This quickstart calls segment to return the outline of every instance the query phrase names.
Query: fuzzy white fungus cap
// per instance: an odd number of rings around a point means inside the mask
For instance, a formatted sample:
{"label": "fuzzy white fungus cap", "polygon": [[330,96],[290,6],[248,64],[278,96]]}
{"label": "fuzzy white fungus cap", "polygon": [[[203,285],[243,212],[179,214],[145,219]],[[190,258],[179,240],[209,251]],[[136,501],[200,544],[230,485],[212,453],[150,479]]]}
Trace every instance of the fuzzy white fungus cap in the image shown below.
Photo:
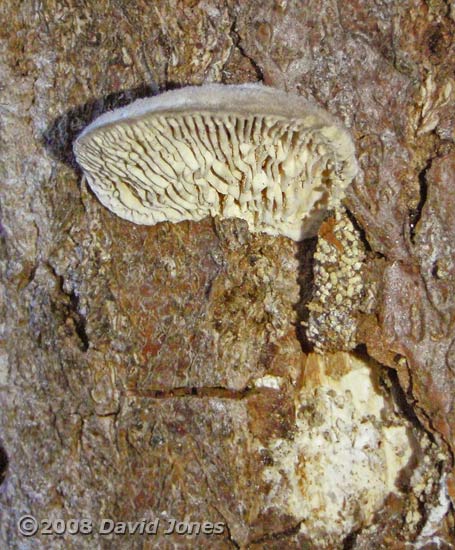
{"label": "fuzzy white fungus cap", "polygon": [[75,155],[91,187],[103,205],[121,217],[136,223],[151,225],[164,221],[177,222],[188,220],[198,221],[210,215],[222,218],[236,217],[246,220],[251,231],[287,236],[297,241],[314,235],[327,210],[337,205],[357,171],[354,146],[349,134],[334,117],[322,109],[298,96],[258,84],[236,85],[211,84],[170,91],[155,97],[138,100],[127,106],[101,115],[79,135],[74,145]]}

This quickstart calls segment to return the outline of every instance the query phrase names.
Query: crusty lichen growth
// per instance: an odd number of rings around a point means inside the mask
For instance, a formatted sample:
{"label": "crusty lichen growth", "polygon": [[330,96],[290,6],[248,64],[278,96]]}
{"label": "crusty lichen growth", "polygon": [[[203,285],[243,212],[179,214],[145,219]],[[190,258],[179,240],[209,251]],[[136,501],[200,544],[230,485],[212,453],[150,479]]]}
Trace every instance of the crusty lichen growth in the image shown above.
{"label": "crusty lichen growth", "polygon": [[419,531],[419,535],[416,541],[416,548],[423,548],[425,544],[429,545],[439,539],[442,544],[442,539],[435,535],[441,527],[444,519],[450,507],[450,501],[447,484],[447,477],[442,466],[450,459],[436,442],[431,441],[426,433],[420,438],[421,452],[422,456],[410,479],[408,494],[408,507],[403,528],[409,534],[408,538]]}
{"label": "crusty lichen growth", "polygon": [[319,352],[328,351],[352,350],[356,345],[357,320],[356,315],[361,303],[364,291],[364,286],[362,280],[362,264],[365,257],[365,249],[358,232],[343,209],[338,209],[333,216],[323,223],[319,232],[317,247],[314,256],[314,291],[312,301],[308,304],[309,316],[307,327],[307,337],[314,344],[315,350]]}
{"label": "crusty lichen growth", "polygon": [[261,443],[261,451],[265,446],[270,454],[269,465],[264,470],[264,479],[271,485],[268,495],[271,507],[278,507],[300,523],[299,532],[312,538],[315,548],[340,548],[338,542],[354,531],[371,525],[390,494],[403,495],[399,483],[406,484],[411,474],[409,467],[420,442],[414,437],[411,422],[399,414],[399,408],[380,382],[380,368],[373,360],[351,353],[339,352],[322,354],[310,353],[305,362],[301,386],[295,393],[295,424],[292,439],[278,437]]}

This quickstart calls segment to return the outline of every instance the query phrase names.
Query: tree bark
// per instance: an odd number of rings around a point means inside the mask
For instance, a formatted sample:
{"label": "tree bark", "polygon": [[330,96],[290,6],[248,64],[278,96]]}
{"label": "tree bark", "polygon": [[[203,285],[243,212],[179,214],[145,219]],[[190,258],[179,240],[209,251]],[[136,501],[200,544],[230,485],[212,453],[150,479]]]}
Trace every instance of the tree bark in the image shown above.
{"label": "tree bark", "polygon": [[[0,7],[1,216],[0,353],[0,540],[3,548],[262,548],[403,549],[412,541],[420,548],[454,548],[455,346],[455,158],[454,141],[455,59],[453,2],[440,0],[391,2],[321,1],[108,0],[96,2],[4,0]],[[240,83],[257,81],[314,99],[344,122],[354,138],[361,172],[349,191],[345,208],[365,247],[363,278],[372,300],[356,313],[358,348],[337,362],[314,355],[302,325],[313,290],[312,266],[316,240],[296,244],[285,238],[251,234],[240,220],[134,226],[104,209],[86,185],[72,155],[72,142],[80,130],[102,112],[174,87],[211,82]],[[356,485],[335,517],[323,524],[324,512],[311,507],[310,494],[325,499],[330,516],[330,493],[319,493],[325,471],[308,479],[318,464],[332,464],[333,425],[327,427],[340,381],[354,363],[384,410],[378,417],[359,416],[355,430],[368,421],[381,439],[390,427],[406,430],[410,456],[392,490],[377,494],[368,476]],[[160,523],[158,533],[101,533],[102,521]],[[39,521],[39,532],[30,538],[20,533],[17,521],[28,513]],[[188,522],[222,524],[222,533],[191,532]],[[303,441],[331,439],[316,456]],[[79,533],[59,533],[59,520],[73,520]],[[164,533],[171,520],[182,522],[182,532]],[[379,465],[367,475],[384,475]],[[370,458],[378,449],[361,449]],[[52,534],[45,535],[47,517]]]}

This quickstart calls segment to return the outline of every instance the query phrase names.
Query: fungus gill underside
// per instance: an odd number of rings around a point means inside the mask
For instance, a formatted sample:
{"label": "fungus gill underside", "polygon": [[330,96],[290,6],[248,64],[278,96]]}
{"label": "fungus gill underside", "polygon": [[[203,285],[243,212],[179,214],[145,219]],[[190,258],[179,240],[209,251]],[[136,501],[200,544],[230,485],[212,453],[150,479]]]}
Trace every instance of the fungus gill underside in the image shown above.
{"label": "fungus gill underside", "polygon": [[104,205],[119,216],[136,223],[151,225],[164,221],[179,222],[185,220],[199,221],[207,216],[236,217],[246,220],[250,230],[274,235],[281,234],[298,241],[315,234],[328,209],[337,205],[357,171],[354,146],[348,132],[327,112],[298,96],[261,85],[229,85],[212,84],[198,87],[187,87],[135,102],[128,106],[102,115],[86,128],[77,139],[74,146],[75,156],[82,168],[92,189]]}

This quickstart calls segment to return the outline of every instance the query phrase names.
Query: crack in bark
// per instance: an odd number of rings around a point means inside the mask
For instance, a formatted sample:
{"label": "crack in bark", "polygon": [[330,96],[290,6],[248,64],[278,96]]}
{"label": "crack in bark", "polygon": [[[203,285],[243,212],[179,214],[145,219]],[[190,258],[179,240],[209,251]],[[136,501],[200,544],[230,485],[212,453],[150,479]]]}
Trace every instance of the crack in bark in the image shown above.
{"label": "crack in bark", "polygon": [[88,351],[90,343],[86,328],[87,324],[86,316],[81,313],[80,309],[80,300],[73,288],[69,293],[64,287],[65,280],[64,276],[59,274],[51,262],[47,262],[46,264],[50,269],[58,284],[59,290],[63,295],[68,297],[67,301],[61,303],[65,308],[65,315],[72,320],[74,326],[74,330],[80,342],[81,349],[84,353]]}
{"label": "crack in bark", "polygon": [[[260,544],[279,541],[282,539],[286,539],[295,535],[298,535],[302,524],[304,523],[304,520],[300,520],[297,524],[286,529],[275,533],[266,534],[256,539],[251,540],[249,544]],[[304,544],[302,544],[302,548],[304,548]]]}
{"label": "crack in bark", "polygon": [[342,550],[354,550],[356,546],[357,538],[361,531],[361,529],[356,529],[358,530],[353,531],[348,535],[347,535],[343,541],[343,543]]}
{"label": "crack in bark", "polygon": [[314,238],[304,240],[299,242],[296,258],[298,262],[298,275],[297,280],[299,287],[299,302],[292,307],[296,314],[295,329],[296,337],[300,344],[301,348],[304,353],[310,353],[313,349],[313,345],[308,339],[306,331],[306,326],[309,316],[308,304],[311,300],[314,289],[314,285],[313,260],[318,240],[315,236]]}
{"label": "crack in bark", "polygon": [[69,296],[70,300],[70,310],[72,318],[74,323],[75,331],[81,342],[81,347],[83,352],[87,352],[89,348],[89,339],[86,328],[86,319],[84,315],[80,313],[79,298],[73,290]]}
{"label": "crack in bark", "polygon": [[224,525],[227,533],[227,534],[229,542],[232,543],[233,547],[240,550],[241,546],[237,543],[233,537],[231,530],[227,521],[226,520]]}
{"label": "crack in bark", "polygon": [[0,447],[0,485],[5,481],[6,475],[8,469],[9,461],[7,454],[3,446],[1,444]]}
{"label": "crack in bark", "polygon": [[[135,388],[127,388],[126,393],[126,397],[134,397],[154,399],[160,400],[165,399],[183,398],[190,397],[198,399],[203,398],[214,398],[234,400],[242,400],[253,395],[264,393],[268,394],[272,388],[265,388],[247,387],[239,390],[220,387],[196,387],[179,387],[168,389],[157,389],[143,390]],[[279,391],[274,388],[273,391]]]}
{"label": "crack in bark", "polygon": [[233,15],[233,21],[229,30],[229,34],[233,43],[233,47],[238,49],[241,55],[250,62],[252,66],[255,71],[257,78],[259,82],[264,82],[264,77],[263,70],[253,57],[248,54],[244,48],[241,43],[242,41],[241,37],[236,29],[237,25],[237,17]]}
{"label": "crack in bark", "polygon": [[410,239],[413,244],[415,244],[416,228],[421,218],[423,209],[427,199],[428,187],[428,183],[426,177],[434,159],[430,158],[427,162],[424,168],[420,171],[418,175],[419,185],[419,201],[415,209],[411,209],[409,212],[409,223]]}

